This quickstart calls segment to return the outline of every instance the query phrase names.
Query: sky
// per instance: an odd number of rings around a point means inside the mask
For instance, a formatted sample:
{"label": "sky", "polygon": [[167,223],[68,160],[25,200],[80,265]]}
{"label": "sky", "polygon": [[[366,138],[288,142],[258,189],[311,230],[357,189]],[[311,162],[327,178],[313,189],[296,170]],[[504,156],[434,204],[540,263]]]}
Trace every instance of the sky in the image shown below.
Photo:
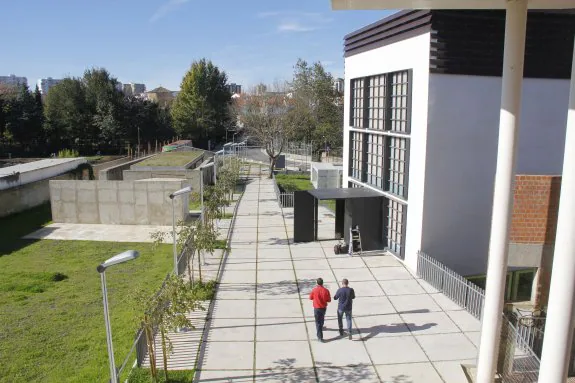
{"label": "sky", "polygon": [[343,77],[343,38],[346,34],[378,20],[392,13],[383,11],[332,11],[329,0],[99,0],[19,0],[3,2],[0,26],[0,75],[26,76],[32,88],[39,78],[52,77],[81,76],[87,68],[104,67],[122,83],[145,83],[148,91],[160,85],[172,90],[178,90],[183,76],[194,60],[207,58],[228,74],[228,81],[243,85],[244,89],[257,84],[291,79],[293,68],[298,58],[311,62],[320,61],[336,77]]}

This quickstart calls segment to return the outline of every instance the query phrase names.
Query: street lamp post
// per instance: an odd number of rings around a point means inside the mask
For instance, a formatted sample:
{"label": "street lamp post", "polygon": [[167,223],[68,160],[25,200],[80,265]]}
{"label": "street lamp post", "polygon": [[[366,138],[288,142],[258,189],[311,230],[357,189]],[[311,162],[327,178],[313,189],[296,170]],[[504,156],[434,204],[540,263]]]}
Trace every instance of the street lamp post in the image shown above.
{"label": "street lamp post", "polygon": [[102,290],[105,322],[107,342],[107,348],[108,352],[111,383],[118,383],[118,371],[116,370],[113,347],[112,336],[112,332],[110,323],[108,302],[106,280],[105,273],[106,269],[114,265],[126,262],[135,259],[139,256],[139,252],[133,250],[129,250],[108,259],[97,267],[97,271],[100,273]]}
{"label": "street lamp post", "polygon": [[175,226],[176,222],[175,221],[175,209],[174,198],[177,196],[190,193],[193,189],[189,186],[176,191],[168,196],[172,201],[172,209],[173,215],[172,213],[173,239],[173,247],[174,269],[174,275],[178,276],[177,246],[176,230]]}
{"label": "street lamp post", "polygon": [[138,135],[138,144],[137,155],[139,159],[140,156],[140,128],[138,125],[137,129]]}

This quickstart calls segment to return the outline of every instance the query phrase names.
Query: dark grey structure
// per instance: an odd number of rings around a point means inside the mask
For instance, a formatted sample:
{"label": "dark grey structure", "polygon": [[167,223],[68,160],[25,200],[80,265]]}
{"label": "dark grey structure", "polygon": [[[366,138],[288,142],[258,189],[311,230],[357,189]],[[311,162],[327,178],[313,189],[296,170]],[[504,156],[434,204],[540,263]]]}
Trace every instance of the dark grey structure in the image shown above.
{"label": "dark grey structure", "polygon": [[385,246],[382,235],[384,231],[383,212],[386,198],[379,193],[367,188],[340,188],[336,189],[321,189],[306,191],[298,191],[294,193],[294,242],[310,242],[318,240],[318,202],[322,200],[336,200],[334,238],[343,238],[348,244],[349,240],[349,231],[352,226],[358,225],[361,232],[363,250],[367,251],[374,250],[383,250]]}

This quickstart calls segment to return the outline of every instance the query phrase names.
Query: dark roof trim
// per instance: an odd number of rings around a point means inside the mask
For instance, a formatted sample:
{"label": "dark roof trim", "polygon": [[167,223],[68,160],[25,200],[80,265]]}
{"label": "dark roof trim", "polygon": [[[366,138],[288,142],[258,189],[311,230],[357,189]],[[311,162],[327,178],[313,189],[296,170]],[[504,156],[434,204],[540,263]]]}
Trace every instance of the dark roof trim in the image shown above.
{"label": "dark roof trim", "polygon": [[331,200],[346,199],[369,198],[373,198],[375,197],[382,198],[386,197],[383,194],[368,188],[326,188],[324,189],[315,189],[307,191],[310,194],[316,199],[321,200]]}
{"label": "dark roof trim", "polygon": [[345,56],[347,57],[396,42],[431,31],[431,11],[427,10],[407,10],[392,15],[380,21],[367,26],[345,36]]}

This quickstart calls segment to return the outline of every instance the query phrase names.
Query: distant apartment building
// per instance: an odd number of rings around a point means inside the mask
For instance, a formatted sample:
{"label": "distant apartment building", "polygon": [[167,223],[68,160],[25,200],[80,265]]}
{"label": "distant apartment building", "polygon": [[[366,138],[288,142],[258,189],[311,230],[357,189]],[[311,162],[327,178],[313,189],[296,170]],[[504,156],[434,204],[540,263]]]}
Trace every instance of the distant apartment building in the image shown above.
{"label": "distant apartment building", "polygon": [[171,104],[175,97],[174,98],[173,92],[165,88],[160,86],[160,87],[154,89],[146,93],[146,98],[151,101],[158,103],[160,106],[165,107]]}
{"label": "distant apartment building", "polygon": [[41,94],[46,95],[51,87],[52,87],[64,80],[60,79],[54,79],[50,77],[46,78],[43,78],[38,80],[37,84]]}
{"label": "distant apartment building", "polygon": [[129,83],[127,84],[123,84],[122,90],[125,95],[132,96],[140,96],[146,93],[146,88],[145,84],[133,83]]}
{"label": "distant apartment building", "polygon": [[227,85],[228,89],[231,94],[241,94],[242,90],[242,86],[238,84],[232,83]]}
{"label": "distant apartment building", "polygon": [[26,77],[22,77],[16,76],[12,74],[8,76],[0,76],[0,84],[10,86],[28,85],[27,84],[27,79]]}
{"label": "distant apartment building", "polygon": [[333,89],[339,93],[343,94],[344,92],[344,86],[345,82],[343,78],[336,78],[338,79],[334,80],[333,87]]}

